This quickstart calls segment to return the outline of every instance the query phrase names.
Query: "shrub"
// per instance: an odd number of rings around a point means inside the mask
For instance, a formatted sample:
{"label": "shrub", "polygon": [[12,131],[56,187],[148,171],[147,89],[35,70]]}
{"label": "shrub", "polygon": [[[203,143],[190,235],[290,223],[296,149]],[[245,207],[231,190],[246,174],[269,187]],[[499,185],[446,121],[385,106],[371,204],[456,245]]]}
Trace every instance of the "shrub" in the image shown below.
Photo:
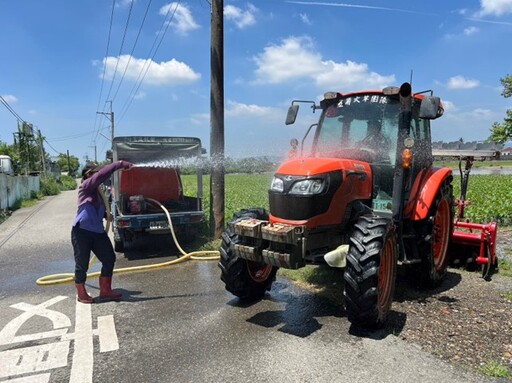
{"label": "shrub", "polygon": [[59,185],[61,190],[65,191],[68,190],[74,190],[77,188],[77,184],[76,179],[72,177],[67,175],[61,175],[60,179],[60,183]]}
{"label": "shrub", "polygon": [[55,179],[50,177],[45,177],[47,178],[41,178],[40,183],[40,192],[43,196],[47,196],[56,195],[60,193],[60,188]]}

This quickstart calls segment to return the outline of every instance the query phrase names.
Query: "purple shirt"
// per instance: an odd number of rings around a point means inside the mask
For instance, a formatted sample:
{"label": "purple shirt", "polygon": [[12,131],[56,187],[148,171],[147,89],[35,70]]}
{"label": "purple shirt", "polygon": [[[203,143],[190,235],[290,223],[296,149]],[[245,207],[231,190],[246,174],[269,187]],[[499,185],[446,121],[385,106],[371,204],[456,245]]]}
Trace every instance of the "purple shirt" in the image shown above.
{"label": "purple shirt", "polygon": [[105,205],[99,193],[98,188],[101,184],[109,178],[113,172],[119,169],[125,169],[130,167],[131,163],[124,161],[117,161],[117,162],[107,165],[82,182],[78,190],[78,210],[76,218],[73,222],[73,227],[80,223],[80,228],[97,233],[104,233],[103,220],[106,210]]}

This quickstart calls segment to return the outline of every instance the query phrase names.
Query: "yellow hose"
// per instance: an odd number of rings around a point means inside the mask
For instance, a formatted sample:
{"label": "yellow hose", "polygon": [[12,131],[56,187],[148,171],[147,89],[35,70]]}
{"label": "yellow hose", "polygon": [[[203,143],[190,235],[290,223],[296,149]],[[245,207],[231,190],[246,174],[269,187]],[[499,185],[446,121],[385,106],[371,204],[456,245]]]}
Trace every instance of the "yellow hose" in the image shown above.
{"label": "yellow hose", "polygon": [[[216,260],[220,258],[220,254],[219,251],[198,251],[187,253],[180,246],[176,237],[169,212],[159,201],[147,197],[146,200],[153,202],[160,206],[165,213],[167,217],[173,240],[176,246],[183,256],[177,259],[170,261],[155,264],[136,266],[114,269],[114,274],[148,270],[166,267],[180,263],[189,260]],[[49,275],[39,278],[35,283],[40,286],[66,283],[74,281],[74,273],[62,273]],[[110,207],[103,192],[100,189],[100,194],[104,200],[107,211],[107,219],[106,230],[107,234],[110,226],[111,216],[111,212]],[[88,278],[100,276],[100,272],[87,273]],[[93,256],[89,264],[89,268],[93,265],[97,256]]]}

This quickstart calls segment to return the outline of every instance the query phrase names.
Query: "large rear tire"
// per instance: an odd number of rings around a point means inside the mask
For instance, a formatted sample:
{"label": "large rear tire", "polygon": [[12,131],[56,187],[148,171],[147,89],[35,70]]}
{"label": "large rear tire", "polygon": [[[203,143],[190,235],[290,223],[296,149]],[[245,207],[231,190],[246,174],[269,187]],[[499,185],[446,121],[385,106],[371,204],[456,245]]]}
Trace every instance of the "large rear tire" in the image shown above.
{"label": "large rear tire", "polygon": [[448,246],[453,232],[454,211],[453,206],[453,188],[450,181],[445,181],[442,185],[437,194],[429,213],[428,217],[417,224],[417,231],[420,237],[418,249],[419,253],[422,258],[420,263],[411,265],[408,271],[410,277],[424,287],[431,288],[437,287],[442,281],[447,271],[449,260]]}
{"label": "large rear tire", "polygon": [[356,325],[364,327],[380,327],[385,323],[393,298],[396,277],[397,251],[396,236],[392,222],[388,219],[370,215],[360,217],[354,228],[350,240],[350,244],[344,276],[345,284],[344,296],[347,314],[349,321]]}
{"label": "large rear tire", "polygon": [[235,214],[232,220],[228,223],[226,231],[222,235],[222,242],[220,250],[221,258],[220,256],[219,266],[221,270],[221,279],[225,284],[226,290],[243,300],[257,300],[262,298],[267,290],[269,291],[276,276],[277,267],[260,262],[256,262],[240,258],[233,251],[234,244],[240,243],[240,239],[234,231],[234,223],[242,219],[253,218],[264,220],[268,220],[268,213],[263,209],[247,209]]}

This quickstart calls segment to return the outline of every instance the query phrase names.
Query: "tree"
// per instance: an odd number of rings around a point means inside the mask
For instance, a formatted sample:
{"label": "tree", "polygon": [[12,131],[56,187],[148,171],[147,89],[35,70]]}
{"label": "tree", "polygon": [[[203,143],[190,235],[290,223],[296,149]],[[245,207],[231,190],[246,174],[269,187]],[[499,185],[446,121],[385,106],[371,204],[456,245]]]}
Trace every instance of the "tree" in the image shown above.
{"label": "tree", "polygon": [[[492,141],[500,143],[505,143],[512,139],[512,108],[506,111],[507,115],[504,119],[503,123],[494,122],[494,123],[490,129],[491,133],[487,141]],[[512,75],[509,74],[500,80],[504,88],[502,94],[506,98],[512,97]]]}
{"label": "tree", "polygon": [[58,160],[56,161],[60,168],[62,172],[68,172],[68,174],[72,176],[76,174],[76,172],[80,166],[78,158],[72,155],[69,156],[69,169],[68,166],[68,158],[67,154],[61,153],[58,156]]}
{"label": "tree", "polygon": [[508,98],[512,96],[512,75],[508,74],[507,76],[501,79],[500,80],[504,88],[502,95],[503,96],[506,98]]}

